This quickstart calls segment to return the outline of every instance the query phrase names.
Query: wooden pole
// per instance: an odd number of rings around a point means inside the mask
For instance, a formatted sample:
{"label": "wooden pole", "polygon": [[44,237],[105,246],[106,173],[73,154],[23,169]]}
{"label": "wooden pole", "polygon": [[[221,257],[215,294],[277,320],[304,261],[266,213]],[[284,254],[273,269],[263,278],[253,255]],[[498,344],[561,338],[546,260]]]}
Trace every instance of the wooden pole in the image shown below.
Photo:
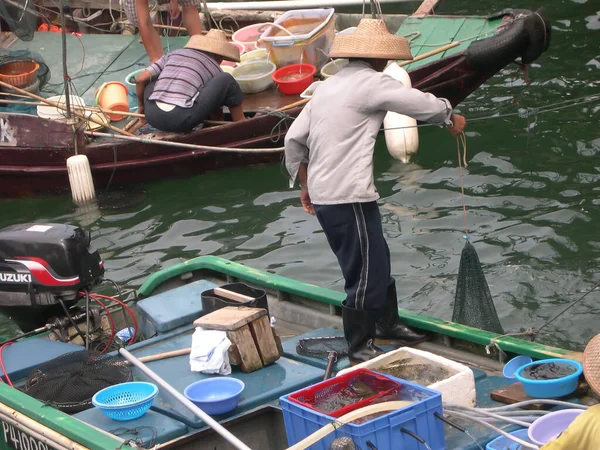
{"label": "wooden pole", "polygon": [[[65,110],[65,107],[55,102],[46,99],[37,95],[16,87],[4,82],[0,81],[0,86],[6,87],[24,95],[24,96],[32,98],[37,100],[50,106],[63,110]],[[119,128],[109,124],[107,124],[95,119],[85,117],[85,115],[80,113],[76,111],[73,111],[72,114],[81,119],[88,120],[99,125],[105,126],[118,133],[127,136],[133,137],[134,135]]]}
{"label": "wooden pole", "polygon": [[140,361],[145,363],[148,362],[179,356],[185,355],[191,353],[191,348],[183,348],[185,349],[180,349],[172,351],[160,353],[158,354],[145,356],[139,358]]}
{"label": "wooden pole", "polygon": [[311,98],[307,98],[295,102],[275,110],[275,111],[279,112],[284,111],[298,107],[303,105],[309,102]]}
{"label": "wooden pole", "polygon": [[[80,108],[88,111],[97,112],[101,112],[107,114],[117,114],[127,116],[145,118],[145,115],[143,114],[131,112],[118,111],[108,110],[100,108],[87,106],[81,106]],[[29,102],[16,100],[0,99],[0,103],[11,104],[18,104],[36,106],[40,106],[45,104],[41,102]],[[232,123],[230,122],[222,122],[225,123]]]}
{"label": "wooden pole", "polygon": [[400,67],[405,66],[410,64],[427,58],[434,55],[445,51],[457,46],[461,43],[459,41],[455,41],[446,45],[420,55],[411,60],[405,61],[399,64]]}
{"label": "wooden pole", "polygon": [[[67,54],[66,33],[65,29],[64,6],[64,0],[60,0],[60,10],[61,30],[62,52],[62,59],[63,75],[65,94],[66,115],[67,119],[71,118],[70,96],[70,92],[69,79],[67,65]],[[87,340],[86,342],[86,350],[87,348]]]}

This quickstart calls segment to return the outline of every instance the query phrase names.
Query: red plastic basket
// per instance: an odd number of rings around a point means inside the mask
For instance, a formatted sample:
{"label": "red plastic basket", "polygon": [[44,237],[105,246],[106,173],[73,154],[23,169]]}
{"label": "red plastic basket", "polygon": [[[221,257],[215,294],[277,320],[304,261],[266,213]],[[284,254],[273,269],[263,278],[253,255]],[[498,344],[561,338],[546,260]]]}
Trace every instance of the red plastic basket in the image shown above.
{"label": "red plastic basket", "polygon": [[[340,417],[352,411],[377,402],[380,398],[398,393],[402,384],[384,376],[366,369],[358,369],[337,377],[335,377],[289,395],[288,399],[305,407],[333,417]],[[358,381],[365,385],[376,394],[359,400],[332,411],[325,410],[320,407],[326,400],[346,389],[349,394],[352,392],[351,386]],[[348,400],[352,400],[352,395],[347,395]],[[354,398],[361,398],[358,395]]]}

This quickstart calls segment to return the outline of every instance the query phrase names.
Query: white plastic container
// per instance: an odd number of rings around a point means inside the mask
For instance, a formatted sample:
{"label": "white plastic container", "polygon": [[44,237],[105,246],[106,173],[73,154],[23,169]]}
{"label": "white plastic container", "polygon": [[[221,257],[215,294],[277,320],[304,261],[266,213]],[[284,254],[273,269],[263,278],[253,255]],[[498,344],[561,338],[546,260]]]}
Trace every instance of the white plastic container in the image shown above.
{"label": "white plastic container", "polygon": [[276,69],[275,64],[267,60],[257,60],[255,61],[251,61],[241,64],[232,71],[231,74],[238,83],[243,93],[250,94],[261,92],[270,88],[274,83],[272,76]]}
{"label": "white plastic container", "polygon": [[[476,395],[474,375],[472,370],[464,365],[435,354],[411,348],[404,347],[393,351],[386,353],[364,363],[340,371],[337,375],[339,375],[361,368],[377,371],[397,361],[414,358],[420,361],[426,360],[433,366],[442,367],[452,374],[449,377],[425,386],[441,393],[443,402],[449,402],[471,407],[476,406]],[[418,383],[420,380],[406,380]]]}
{"label": "white plastic container", "polygon": [[286,12],[273,23],[279,27],[270,27],[261,35],[260,40],[265,46],[268,52],[270,60],[274,62],[278,68],[292,64],[306,63],[314,65],[318,70],[329,61],[328,54],[332,44],[335,33],[333,16],[334,8],[325,8],[323,9],[314,9],[294,10]]}
{"label": "white plastic container", "polygon": [[323,81],[315,81],[306,89],[300,94],[300,97],[304,99],[311,98],[319,84],[323,83],[321,82]]}
{"label": "white plastic container", "polygon": [[[65,119],[66,115],[66,111],[49,105],[37,105],[37,113],[39,117],[54,120],[58,120]],[[75,110],[81,113],[84,113],[85,102],[83,98],[77,96],[71,95],[69,96],[70,102],[70,107]],[[64,95],[59,95],[57,96],[49,97],[47,100],[51,101],[64,107],[66,99]]]}

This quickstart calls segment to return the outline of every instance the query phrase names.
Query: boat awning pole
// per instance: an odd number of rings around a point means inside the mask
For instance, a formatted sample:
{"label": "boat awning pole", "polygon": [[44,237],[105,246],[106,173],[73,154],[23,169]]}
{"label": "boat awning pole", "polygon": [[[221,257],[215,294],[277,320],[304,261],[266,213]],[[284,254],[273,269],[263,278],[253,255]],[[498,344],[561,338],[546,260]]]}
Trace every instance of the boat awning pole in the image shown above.
{"label": "boat awning pole", "polygon": [[124,348],[120,348],[119,353],[131,363],[138,368],[155,382],[162,388],[166,390],[182,404],[214,430],[236,448],[240,450],[251,450],[250,448],[211,417],[194,404],[154,372],[146,365],[140,361]]}
{"label": "boat awning pole", "polygon": [[[71,119],[70,97],[69,80],[67,65],[67,54],[66,33],[65,28],[66,26],[64,14],[64,0],[60,0],[60,5],[61,34],[62,46],[62,55],[63,77],[64,81],[66,113],[66,118]],[[87,349],[87,342],[86,347]]]}
{"label": "boat awning pole", "polygon": [[[268,10],[281,10],[315,8],[326,7],[361,6],[364,0],[329,0],[325,2],[322,0],[274,0],[272,1],[249,1],[219,2],[207,2],[208,10],[259,10],[263,11]],[[415,3],[421,0],[379,0],[379,3],[384,4]]]}

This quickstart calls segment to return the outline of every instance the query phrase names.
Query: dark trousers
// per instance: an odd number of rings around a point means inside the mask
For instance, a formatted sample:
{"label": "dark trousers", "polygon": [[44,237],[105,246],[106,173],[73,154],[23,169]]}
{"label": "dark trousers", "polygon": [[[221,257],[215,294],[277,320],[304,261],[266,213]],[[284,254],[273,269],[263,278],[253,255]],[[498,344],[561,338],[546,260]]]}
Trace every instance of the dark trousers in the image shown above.
{"label": "dark trousers", "polygon": [[150,125],[162,131],[183,133],[191,131],[199,124],[210,118],[210,115],[222,106],[232,107],[241,105],[243,100],[243,94],[238,84],[229,73],[220,73],[215,76],[203,87],[190,108],[184,108],[177,106],[169,112],[164,111],[157,106],[155,101],[149,100],[155,85],[155,81],[147,84],[144,90],[144,106],[146,119]]}
{"label": "dark trousers", "polygon": [[396,301],[395,281],[391,276],[391,268],[389,248],[384,238],[380,214],[377,203],[373,202],[332,205],[314,205],[317,217],[324,231],[330,246],[337,258],[345,280],[345,291],[347,295],[345,305],[351,308],[373,311],[381,311],[385,309],[386,301]]}

